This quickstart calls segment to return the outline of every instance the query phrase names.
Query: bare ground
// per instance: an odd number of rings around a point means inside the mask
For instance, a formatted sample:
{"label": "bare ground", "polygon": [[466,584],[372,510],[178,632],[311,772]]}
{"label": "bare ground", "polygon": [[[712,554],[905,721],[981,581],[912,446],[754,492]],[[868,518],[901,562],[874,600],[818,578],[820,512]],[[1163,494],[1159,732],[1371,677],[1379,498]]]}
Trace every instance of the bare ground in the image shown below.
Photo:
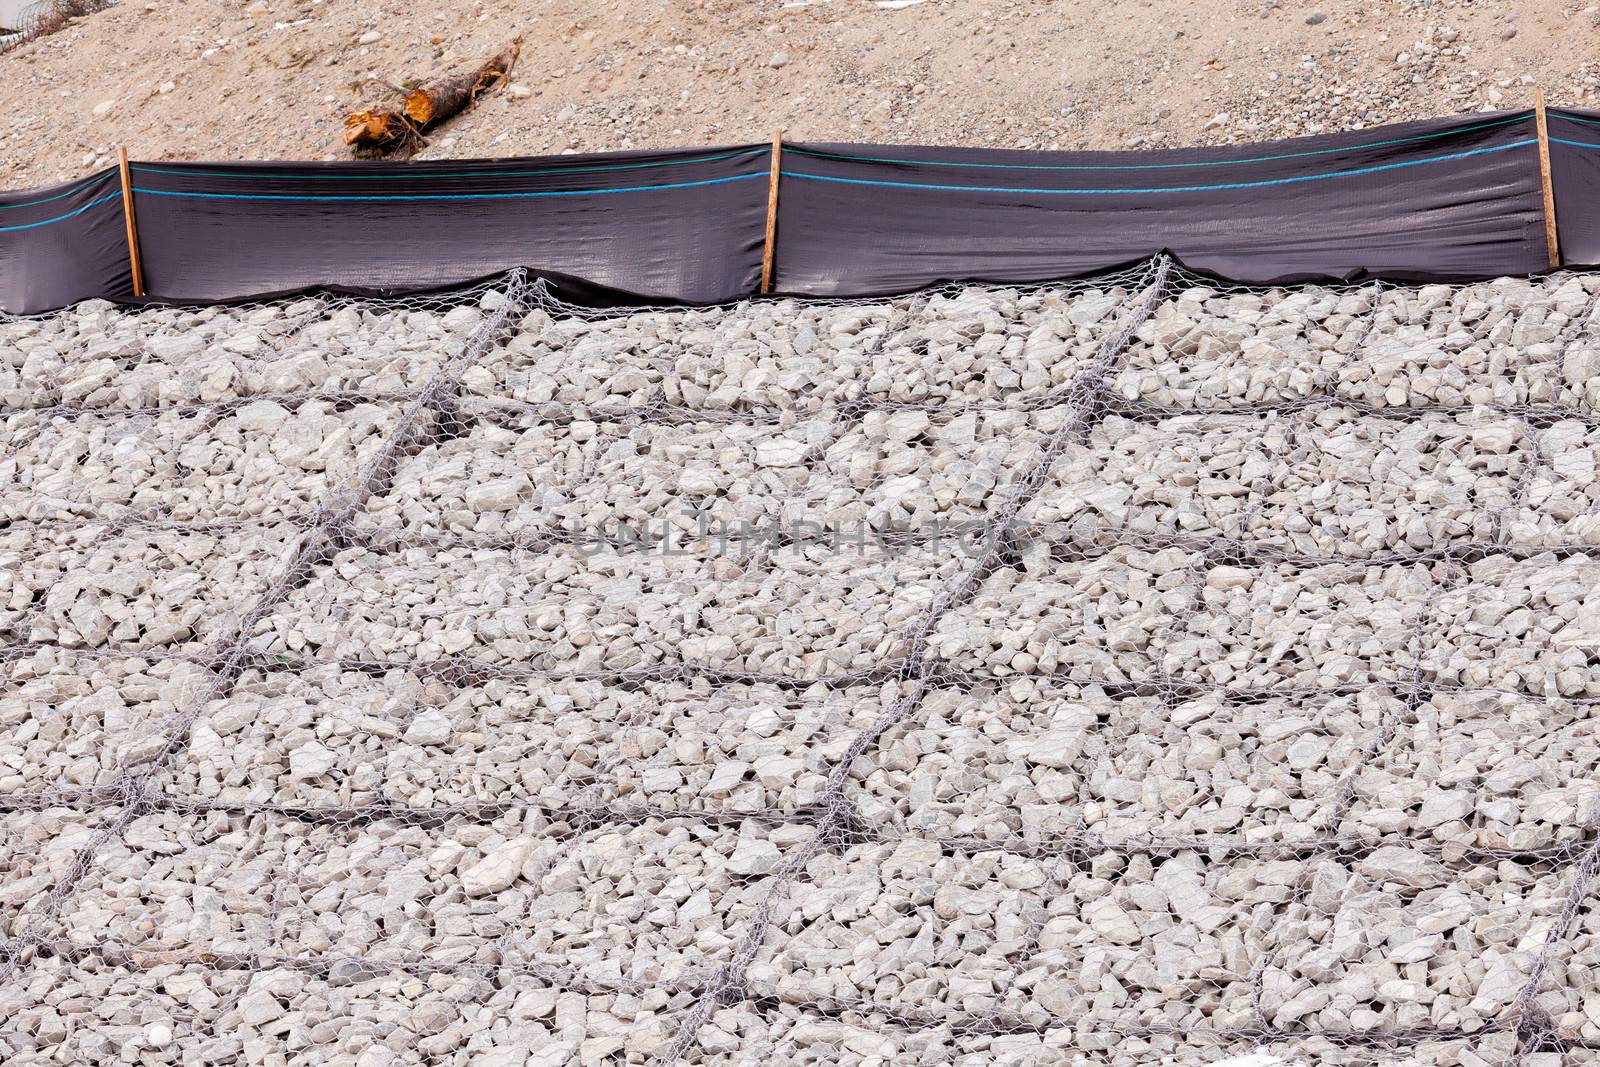
{"label": "bare ground", "polygon": [[0,83],[10,91],[9,117],[0,118],[0,188],[61,181],[110,161],[120,141],[139,159],[346,158],[339,119],[346,109],[374,98],[373,78],[396,83],[471,61],[520,33],[527,39],[513,89],[488,98],[436,134],[422,158],[514,155],[759,141],[781,126],[792,139],[1060,148],[1118,148],[1251,141],[1472,110],[1527,106],[1535,81],[1558,103],[1595,106],[1600,89],[1600,5],[1569,2],[1440,2],[1436,0],[1322,0],[1321,4],[1169,0],[1107,4],[1050,0],[811,0],[522,0],[494,5],[445,0],[418,7],[337,0],[131,0],[0,57]]}

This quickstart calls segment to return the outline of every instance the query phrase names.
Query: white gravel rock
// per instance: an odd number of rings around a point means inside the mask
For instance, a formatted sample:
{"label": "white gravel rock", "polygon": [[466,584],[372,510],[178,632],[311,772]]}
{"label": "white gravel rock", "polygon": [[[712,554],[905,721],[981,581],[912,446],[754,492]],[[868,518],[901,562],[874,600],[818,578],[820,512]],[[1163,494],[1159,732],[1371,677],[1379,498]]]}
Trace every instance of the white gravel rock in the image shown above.
{"label": "white gravel rock", "polygon": [[1414,711],[1396,717],[1399,729],[1351,781],[1356,797],[1342,829],[1353,834],[1406,836],[1461,847],[1530,851],[1575,845],[1586,839],[1593,819],[1600,813],[1587,768],[1600,764],[1600,738],[1592,705],[1493,693],[1439,693],[1420,703]]}
{"label": "white gravel rock", "polygon": [[1362,768],[1367,752],[1382,744],[1384,724],[1404,714],[1403,695],[1375,686],[1348,696],[1320,695],[1242,704],[1211,695],[1175,702],[1170,708],[1133,701],[1120,702],[1106,727],[1104,754],[1088,769],[1082,818],[1085,828],[1106,843],[1236,837],[1255,843],[1314,840],[1346,828],[1336,825],[1343,782]]}
{"label": "white gravel rock", "polygon": [[[1383,847],[1354,862],[1314,861],[1313,879],[1325,880],[1333,891],[1286,910],[1276,936],[1279,947],[1266,983],[1268,1018],[1333,1030],[1381,1030],[1415,1025],[1422,1020],[1474,1032],[1515,1017],[1515,1003],[1564,904],[1571,873],[1509,863],[1495,865],[1445,864],[1429,853],[1398,845]],[[1569,953],[1560,945],[1537,991],[1541,1008],[1559,1016],[1579,1005],[1576,992],[1555,993]]]}
{"label": "white gravel rock", "polygon": [[812,678],[868,668],[901,654],[902,633],[943,585],[968,564],[966,557],[915,549],[888,556],[814,546],[777,553],[744,569],[713,551],[701,554],[594,553],[564,546],[534,553],[489,549],[409,548],[388,553],[351,549],[262,623],[256,635],[271,652],[376,660],[433,661],[458,652],[496,663],[552,670],[629,670],[682,660],[695,667]]}
{"label": "white gravel rock", "polygon": [[460,872],[461,888],[470,896],[482,896],[498,892],[511,886],[521,874],[523,868],[535,850],[536,842],[528,839],[514,839],[490,851],[475,863]]}
{"label": "white gravel rock", "polygon": [[[1379,303],[1362,359],[1348,361],[1340,370],[1337,387],[1342,395],[1381,406],[1578,403],[1577,391],[1564,384],[1563,347],[1584,337],[1599,283],[1594,276],[1549,280],[1505,279],[1459,287],[1441,285],[1387,289]],[[1573,370],[1582,357],[1573,354]]]}
{"label": "white gravel rock", "polygon": [[47,921],[41,914],[53,889],[67,876],[78,854],[113,816],[104,811],[88,812],[59,807],[21,808],[0,812],[0,869],[7,873],[0,885],[0,936],[8,940],[23,936],[32,924],[39,924],[33,931],[47,938],[67,937],[69,925],[61,915]]}
{"label": "white gravel rock", "polygon": [[1600,557],[1580,553],[1565,558],[1547,553],[1522,559],[1494,554],[1467,567],[1466,580],[1440,593],[1431,605],[1423,665],[1428,677],[1442,684],[1525,692],[1544,697],[1600,697],[1600,672],[1590,663],[1600,641]]}
{"label": "white gravel rock", "polygon": [[467,378],[468,391],[534,403],[639,408],[655,402],[720,411],[804,410],[861,398],[900,402],[981,400],[1040,395],[1065,386],[1083,369],[1115,324],[1117,307],[1131,295],[1127,285],[1113,281],[1072,289],[1005,290],[968,287],[871,303],[807,304],[785,301],[740,304],[726,309],[649,311],[590,321],[535,312],[525,318],[517,335]]}
{"label": "white gravel rock", "polygon": [[1033,521],[1065,523],[1078,534],[1134,532],[1143,536],[1230,538],[1301,554],[1361,556],[1432,550],[1467,541],[1492,542],[1518,515],[1514,508],[1520,483],[1535,459],[1518,422],[1493,416],[1378,418],[1334,406],[1295,416],[1179,416],[1147,424],[1114,418],[1097,426],[1086,444],[1065,448],[1030,511]]}
{"label": "white gravel rock", "polygon": [[[128,416],[96,413],[70,417],[24,413],[7,416],[0,431],[7,449],[0,463],[0,517],[36,519],[79,517],[115,518],[129,511],[176,521],[211,521],[305,514],[340,490],[370,462],[393,427],[399,410],[395,405],[363,404],[342,408],[324,400],[306,400],[291,411],[269,401],[259,401],[219,415],[174,412]],[[263,408],[277,412],[273,419],[264,419]]]}
{"label": "white gravel rock", "polygon": [[1600,432],[1577,419],[1563,419],[1538,432],[1534,441],[1544,462],[1532,468],[1523,503],[1508,533],[1511,541],[1523,544],[1584,545],[1600,544],[1600,479],[1596,478],[1597,458],[1600,454]]}
{"label": "white gravel rock", "polygon": [[978,523],[1000,505],[1013,483],[1035,463],[1044,437],[1060,428],[1069,412],[1062,407],[1030,412],[973,412],[934,419],[921,412],[870,412],[855,422],[828,413],[787,425],[766,421],[710,421],[687,423],[547,421],[531,413],[480,408],[471,433],[429,446],[402,466],[391,490],[374,500],[362,521],[416,535],[460,530],[484,534],[528,534],[553,527],[595,537],[622,524],[651,533],[672,529],[678,537],[750,526],[784,531],[826,529],[851,538],[866,530],[912,530],[931,536],[940,524]]}
{"label": "white gravel rock", "polygon": [[[203,752],[192,743],[174,760],[174,790],[230,804],[272,803],[287,806],[395,805],[414,808],[508,803],[557,808],[652,809],[714,813],[794,811],[819,805],[829,771],[854,733],[866,729],[905,689],[904,685],[786,690],[771,685],[647,682],[619,686],[590,681],[505,677],[458,688],[396,669],[378,676],[323,666],[306,672],[250,672],[227,697],[210,702],[197,724],[218,740]],[[291,753],[312,742],[335,754],[335,763],[315,779],[292,774]],[[424,719],[447,726],[419,741],[411,730]]]}
{"label": "white gravel rock", "polygon": [[[794,1004],[866,1002],[941,1018],[999,1012],[1031,1022],[1039,1033],[1064,1025],[1104,1031],[1154,1024],[1223,1030],[1251,1026],[1258,1002],[1270,1025],[1340,1032],[1368,1032],[1418,1026],[1427,1020],[1473,1032],[1514,1017],[1514,1002],[1564,901],[1568,875],[1504,865],[1447,867],[1429,854],[1398,846],[1380,849],[1361,860],[1203,857],[1190,851],[1160,856],[1102,854],[1085,871],[1000,852],[942,855],[936,844],[865,845],[811,864],[819,888],[798,896],[783,917],[785,933],[752,967],[751,980],[760,992]],[[1579,1002],[1574,992],[1556,993],[1549,977],[1545,987],[1570,1012]]]}
{"label": "white gravel rock", "polygon": [[403,736],[408,743],[416,745],[442,745],[449,741],[453,730],[450,720],[437,710],[429,709],[417,715],[406,730]]}
{"label": "white gravel rock", "polygon": [[1048,686],[1032,679],[1018,679],[1008,685],[969,692],[943,688],[926,694],[915,712],[883,736],[852,798],[859,814],[869,825],[890,827],[893,836],[960,837],[997,842],[1034,843],[1075,830],[1082,824],[1089,770],[1105,755],[1109,720],[1159,706],[1159,700],[1137,699],[1119,703],[1093,687]]}
{"label": "white gravel rock", "polygon": [[1383,407],[1413,408],[1427,405],[1562,404],[1592,408],[1599,389],[1591,372],[1600,332],[1595,303],[1600,277],[1559,275],[1549,280],[1503,279],[1465,286],[1377,287],[1223,292],[1201,285],[1158,307],[1113,377],[1121,396],[1142,403],[1188,408],[1213,408],[1332,395]]}
{"label": "white gravel rock", "polygon": [[998,570],[969,605],[943,617],[931,642],[935,653],[959,668],[1005,677],[1019,673],[1052,673],[1076,680],[1150,679],[1162,674],[1191,682],[1243,686],[1282,684],[1321,686],[1397,681],[1415,665],[1414,634],[1438,585],[1420,568],[1334,564],[1308,569],[1277,563],[1256,568],[1247,587],[1233,578],[1212,585],[1201,557],[1176,548],[1155,552],[1119,547],[1087,560],[1044,561],[1036,568]]}
{"label": "white gravel rock", "polygon": [[998,852],[943,854],[937,842],[908,840],[895,844],[869,845],[816,857],[806,870],[814,884],[794,894],[779,919],[784,937],[774,938],[749,972],[752,987],[757,996],[776,996],[789,1003],[828,1003],[861,1000],[925,1012],[948,1010],[976,1014],[999,1007],[1012,964],[1033,940],[1048,900],[1060,892],[1067,864],[1060,860],[1049,862]]}
{"label": "white gravel rock", "polygon": [[304,779],[316,779],[327,773],[338,764],[338,756],[325,746],[315,742],[309,742],[289,752],[289,771],[294,777]]}
{"label": "white gravel rock", "polygon": [[[690,994],[661,991],[585,994],[560,990],[509,970],[489,981],[472,974],[433,973],[424,979],[390,968],[366,969],[354,981],[325,978],[285,968],[231,969],[181,962],[127,969],[43,958],[29,968],[27,979],[0,990],[0,1013],[8,1021],[0,1036],[0,1055],[17,1064],[113,1062],[121,1049],[137,1049],[142,1062],[179,1062],[178,1055],[199,1056],[213,1062],[265,1062],[287,1037],[298,1034],[318,1056],[354,1063],[526,1064],[550,1049],[598,1048],[604,1043],[629,1060],[642,1061],[666,1043],[677,1017],[693,1002]],[[151,1033],[164,1029],[174,1036],[164,1049],[152,1049]]]}
{"label": "white gravel rock", "polygon": [[0,407],[13,410],[64,405],[121,410],[217,403],[266,394],[345,390],[379,392],[417,388],[443,359],[455,353],[484,314],[476,305],[448,311],[403,308],[310,297],[239,308],[117,310],[104,301],[90,301],[53,316],[0,324]]}
{"label": "white gravel rock", "polygon": [[478,409],[479,417],[467,435],[430,445],[400,467],[390,490],[373,500],[362,522],[424,534],[458,531],[492,534],[529,534],[554,527],[597,538],[621,523],[654,533],[670,526],[686,537],[715,524],[760,523],[807,514],[807,502],[818,496],[817,478],[803,460],[824,447],[834,432],[834,419],[824,417],[785,427],[765,422],[708,422],[685,425],[615,422],[551,422],[527,411]]}
{"label": "white gravel rock", "polygon": [[1199,285],[1158,306],[1110,377],[1113,389],[1123,398],[1141,403],[1186,408],[1212,408],[1301,399],[1323,392],[1344,365],[1352,360],[1368,329],[1376,291],[1371,285],[1341,290],[1316,288],[1230,293]]}
{"label": "white gravel rock", "polygon": [[46,645],[0,667],[0,793],[15,795],[67,788],[87,788],[111,784],[124,771],[145,764],[159,749],[171,720],[197,700],[210,676],[205,670],[184,661],[115,656],[101,659],[63,652]]}
{"label": "white gravel rock", "polygon": [[301,540],[300,530],[289,524],[223,526],[205,533],[176,528],[131,528],[116,534],[104,525],[87,524],[74,526],[14,526],[0,536],[0,634],[9,640],[45,642],[68,648],[180,651],[193,649],[223,634],[260,598]]}
{"label": "white gravel rock", "polygon": [[776,870],[782,862],[782,852],[772,841],[762,837],[741,837],[727,861],[727,870],[734,875],[746,878],[754,878],[769,874]]}
{"label": "white gravel rock", "polygon": [[157,813],[137,820],[123,840],[109,846],[77,896],[72,937],[159,953],[205,946],[214,952],[266,951],[289,956],[366,959],[380,966],[421,958],[435,963],[560,968],[594,981],[678,982],[713,972],[735,947],[766,891],[759,871],[744,870],[749,858],[784,852],[809,836],[808,828],[715,825],[691,819],[649,819],[578,829],[536,813],[510,812],[491,821],[458,818],[427,825],[306,823],[277,816],[212,814]]}
{"label": "white gravel rock", "polygon": [[[1089,1054],[1097,1067],[1147,1067],[1151,1064],[1203,1064],[1221,1067],[1371,1067],[1371,1050],[1337,1043],[1326,1037],[1297,1036],[1291,1040],[1236,1039],[1201,1028],[1179,1032],[1103,1032],[1094,1030],[1092,1017],[1081,1027],[1063,1024],[996,1034],[987,1032],[1014,1021],[1007,1017],[924,1016],[863,1006],[832,1007],[824,1014],[813,1007],[780,1003],[774,1006],[738,1005],[711,1014],[690,1054],[694,1063],[727,1067],[750,1062],[839,1064],[845,1067],[877,1067],[883,1063],[971,1065],[1001,1063],[1011,1067],[1036,1067],[1075,1062]],[[1453,1040],[1425,1040],[1404,1046],[1403,1067],[1489,1067],[1510,1050],[1510,1035],[1491,1034]]]}
{"label": "white gravel rock", "polygon": [[1600,911],[1586,902],[1576,914],[1570,933],[1562,942],[1557,960],[1562,966],[1567,985],[1579,999],[1577,1006],[1572,1006],[1565,993],[1542,998],[1541,1006],[1549,1011],[1563,1036],[1585,1041],[1594,1041],[1600,1034],[1600,1005],[1597,1000],[1600,990],[1596,967],[1600,965]]}
{"label": "white gravel rock", "polygon": [[[989,519],[1073,412],[1058,402],[1112,331],[1131,294],[1113,283],[1025,290],[966,287],[871,301],[633,312],[589,321],[541,310],[465,375],[462,402],[421,429],[335,559],[316,567],[254,630],[252,661],[225,694],[195,707],[208,674],[169,655],[199,653],[261,596],[301,534],[287,518],[316,510],[390,439],[406,398],[496,304],[394,312],[319,298],[240,309],[118,311],[98,302],[0,330],[0,794],[119,785],[145,772],[170,735],[187,739],[150,778],[154,806],[104,841],[48,935],[78,941],[83,953],[39,953],[0,995],[0,1058],[8,1063],[266,1061],[287,1047],[354,1063],[643,1063],[667,1046],[702,980],[727,965],[766,913],[744,1003],[713,1006],[685,1059],[696,1062],[1199,1064],[1254,1053],[1354,1067],[1387,1032],[1446,1035],[1405,1044],[1406,1067],[1497,1062],[1512,1057],[1518,999],[1545,957],[1532,1004],[1564,1039],[1600,1044],[1600,923],[1581,905],[1568,935],[1552,940],[1593,833],[1600,569],[1580,548],[1596,543],[1597,277],[1452,286],[1224,290],[1189,280],[1153,313],[1108,375],[1110,414],[1065,439],[1017,538],[928,638],[928,684],[817,680],[905,661],[908,633],[972,563],[960,543],[883,550],[712,543],[695,532],[691,508],[730,521],[801,517],[891,531]],[[0,813],[0,933],[16,937],[115,807],[33,809]],[[685,555],[540,540],[550,527],[674,521]],[[852,816],[821,849],[804,852],[818,808]],[[1309,1036],[1291,1046],[1238,1041],[1262,1025]],[[848,753],[842,799],[827,783]],[[1473,542],[1471,556],[1418,557]],[[132,509],[154,521],[111,528]]]}

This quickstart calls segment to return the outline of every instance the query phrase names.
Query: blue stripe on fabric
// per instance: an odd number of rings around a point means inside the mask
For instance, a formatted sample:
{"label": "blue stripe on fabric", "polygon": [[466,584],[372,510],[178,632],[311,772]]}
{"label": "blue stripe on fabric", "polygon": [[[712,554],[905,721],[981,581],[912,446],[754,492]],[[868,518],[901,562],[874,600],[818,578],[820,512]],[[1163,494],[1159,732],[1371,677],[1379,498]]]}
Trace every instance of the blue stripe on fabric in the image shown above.
{"label": "blue stripe on fabric", "polygon": [[1537,144],[1537,138],[1529,138],[1511,143],[1414,160],[1318,174],[1273,179],[1205,185],[1133,188],[1084,188],[1078,189],[948,185],[884,180],[858,179],[818,175],[784,170],[780,173],[786,177],[846,184],[943,191],[1030,194],[1101,195],[1195,192],[1255,188],[1299,183],[1388,171],[1432,163],[1443,162]]}
{"label": "blue stripe on fabric", "polygon": [[241,194],[160,190],[135,187],[134,192],[146,195],[195,198],[267,201],[442,201],[585,196],[680,189],[724,184],[737,181],[769,178],[765,172],[688,182],[613,188],[493,193],[431,194],[364,194],[330,195],[274,194]]}
{"label": "blue stripe on fabric", "polygon": [[0,227],[0,233],[28,230],[63,221],[71,218],[99,205],[119,198],[122,194],[120,190],[89,202],[72,211],[57,217],[30,223],[4,227]]}
{"label": "blue stripe on fabric", "polygon": [[1555,137],[1550,137],[1549,142],[1575,147],[1595,149],[1600,149],[1600,144],[1589,142],[1585,142],[1566,139]]}
{"label": "blue stripe on fabric", "polygon": [[729,160],[770,154],[770,148],[764,147],[723,154],[665,161],[628,164],[581,166],[524,171],[463,172],[380,174],[340,173],[314,174],[293,174],[281,172],[236,172],[202,171],[170,169],[164,166],[139,164],[130,166],[132,170],[148,173],[215,178],[322,179],[361,180],[456,178],[487,178],[645,169]]}
{"label": "blue stripe on fabric", "polygon": [[1457,129],[1362,144],[1238,159],[1147,164],[1087,164],[1077,165],[1009,164],[899,158],[855,156],[841,153],[829,153],[792,146],[785,146],[785,152],[803,156],[859,162],[985,169],[1035,171],[1134,171],[1244,165],[1248,164],[1353,151],[1451,136],[1528,121],[1531,115],[1521,115],[1514,118]]}
{"label": "blue stripe on fabric", "polygon": [[105,180],[110,175],[101,175],[94,178],[86,179],[74,185],[62,193],[38,200],[14,204],[0,204],[0,210],[8,210],[28,207],[51,202],[74,195],[95,182]]}

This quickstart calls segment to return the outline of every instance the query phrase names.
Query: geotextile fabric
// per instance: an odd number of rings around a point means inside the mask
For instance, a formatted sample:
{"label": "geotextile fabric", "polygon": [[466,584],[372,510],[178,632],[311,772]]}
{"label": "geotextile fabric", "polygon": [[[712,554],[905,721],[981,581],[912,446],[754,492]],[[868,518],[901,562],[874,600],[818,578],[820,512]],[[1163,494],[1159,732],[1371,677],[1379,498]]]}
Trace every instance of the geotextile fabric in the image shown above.
{"label": "geotextile fabric", "polygon": [[[1034,282],[1106,271],[1165,251],[1185,266],[1243,285],[1379,278],[1447,281],[1532,273],[1548,269],[1535,117],[1527,111],[1477,114],[1254,145],[1139,152],[1044,152],[810,143],[785,143],[781,156],[773,292],[784,296],[867,296],[904,292],[943,281]],[[187,303],[228,302],[317,288],[394,295],[449,287],[522,266],[582,302],[712,304],[759,292],[772,149],[767,144],[677,151],[639,151],[520,159],[379,163],[134,163],[130,171],[147,299]],[[66,185],[0,195],[0,309],[15,314],[47,311],[88,297],[129,298],[132,284],[117,170]],[[1564,265],[1600,265],[1600,113],[1552,109],[1549,114],[1555,198]]]}

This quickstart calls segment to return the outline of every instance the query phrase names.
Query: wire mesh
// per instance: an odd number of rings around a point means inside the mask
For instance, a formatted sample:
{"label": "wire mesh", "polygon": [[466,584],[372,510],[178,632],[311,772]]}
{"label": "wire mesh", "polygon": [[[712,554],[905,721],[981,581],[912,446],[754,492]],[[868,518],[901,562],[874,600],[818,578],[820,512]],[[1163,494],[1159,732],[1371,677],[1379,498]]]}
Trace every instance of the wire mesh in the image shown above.
{"label": "wire mesh", "polygon": [[1160,258],[1117,275],[1031,289],[955,285],[890,299],[752,302],[715,308],[576,309],[518,275],[424,301],[301,298],[244,308],[118,310],[102,303],[0,324],[0,1006],[6,1062],[189,1062],[1326,1064],[1579,1063],[1599,1044],[1594,907],[1600,556],[1594,484],[1600,279],[1576,274],[1459,286],[1225,287]]}

